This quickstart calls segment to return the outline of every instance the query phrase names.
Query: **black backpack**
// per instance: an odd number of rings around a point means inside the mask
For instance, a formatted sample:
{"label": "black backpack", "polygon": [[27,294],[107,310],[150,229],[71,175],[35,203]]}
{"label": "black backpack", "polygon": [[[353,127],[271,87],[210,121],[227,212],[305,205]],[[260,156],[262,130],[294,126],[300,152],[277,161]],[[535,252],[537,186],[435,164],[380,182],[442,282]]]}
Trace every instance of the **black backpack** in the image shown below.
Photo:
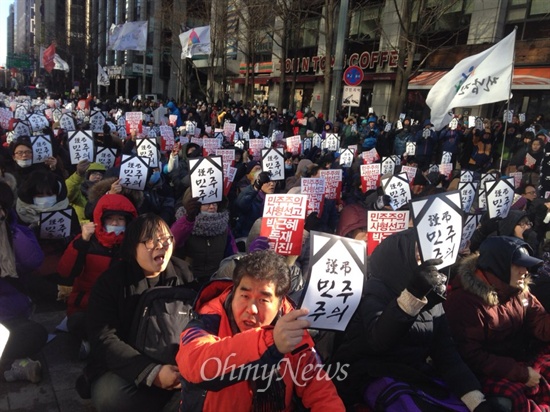
{"label": "black backpack", "polygon": [[141,295],[131,329],[130,341],[135,349],[160,363],[176,365],[175,359],[179,346],[180,335],[190,321],[196,317],[192,308],[197,292],[185,286],[161,286],[149,289]]}

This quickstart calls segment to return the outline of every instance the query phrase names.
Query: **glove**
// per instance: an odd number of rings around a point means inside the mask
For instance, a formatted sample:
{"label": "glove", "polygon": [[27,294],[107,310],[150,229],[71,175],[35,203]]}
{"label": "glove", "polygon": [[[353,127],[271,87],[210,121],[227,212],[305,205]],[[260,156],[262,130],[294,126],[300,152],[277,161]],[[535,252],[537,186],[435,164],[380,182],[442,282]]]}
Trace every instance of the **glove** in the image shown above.
{"label": "glove", "polygon": [[183,204],[184,207],[186,211],[186,215],[189,221],[194,221],[197,216],[200,212],[201,204],[199,201],[199,198],[188,198]]}
{"label": "glove", "polygon": [[413,270],[413,277],[406,289],[412,294],[419,299],[423,299],[430,291],[442,283],[441,274],[437,271],[436,265],[440,264],[444,261],[441,259],[429,259]]}
{"label": "glove", "polygon": [[260,191],[263,185],[266,183],[270,182],[272,180],[270,179],[271,173],[269,172],[262,172],[258,174],[254,183],[254,188],[258,191]]}
{"label": "glove", "polygon": [[250,253],[257,251],[268,250],[269,248],[268,238],[263,236],[259,236],[253,241],[251,243],[248,249]]}

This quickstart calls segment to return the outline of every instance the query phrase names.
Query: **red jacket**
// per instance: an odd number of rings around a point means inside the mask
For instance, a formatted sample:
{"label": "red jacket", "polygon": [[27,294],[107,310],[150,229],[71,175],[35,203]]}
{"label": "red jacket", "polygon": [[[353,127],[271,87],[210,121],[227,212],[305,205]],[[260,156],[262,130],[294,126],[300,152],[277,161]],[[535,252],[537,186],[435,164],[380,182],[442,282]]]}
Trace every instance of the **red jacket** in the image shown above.
{"label": "red jacket", "polygon": [[124,233],[118,235],[106,232],[103,226],[102,217],[105,211],[116,211],[134,218],[138,215],[135,208],[126,196],[115,194],[108,194],[101,197],[94,210],[94,221],[96,225],[95,232],[88,243],[79,235],[70,243],[58,263],[57,270],[61,277],[74,278],[73,288],[68,300],[67,314],[70,315],[78,311],[85,311],[88,304],[88,299],[92,288],[99,276],[108,269],[124,237]]}
{"label": "red jacket", "polygon": [[529,377],[528,370],[529,361],[535,358],[538,353],[531,353],[527,343],[528,339],[534,337],[543,342],[550,342],[550,316],[535,296],[529,292],[526,286],[523,291],[515,290],[489,272],[476,269],[477,255],[473,255],[461,263],[459,274],[455,279],[451,290],[444,305],[445,310],[452,332],[460,353],[473,372],[482,378],[507,379],[513,382],[527,383]]}
{"label": "red jacket", "polygon": [[[250,382],[254,380],[254,370],[258,375],[277,367],[285,386],[285,411],[293,411],[293,395],[298,395],[304,406],[312,411],[344,411],[344,407],[329,376],[322,370],[314,350],[311,338],[306,331],[302,342],[306,348],[295,354],[281,354],[275,346],[273,336],[273,327],[269,326],[250,330],[241,333],[233,334],[225,307],[228,296],[232,290],[232,281],[220,280],[209,284],[202,290],[195,307],[200,315],[199,319],[191,322],[181,335],[179,351],[176,360],[184,381],[182,385],[182,403],[179,410],[190,411],[252,411],[253,389]],[[291,304],[284,298],[282,309],[284,315],[293,309]]]}

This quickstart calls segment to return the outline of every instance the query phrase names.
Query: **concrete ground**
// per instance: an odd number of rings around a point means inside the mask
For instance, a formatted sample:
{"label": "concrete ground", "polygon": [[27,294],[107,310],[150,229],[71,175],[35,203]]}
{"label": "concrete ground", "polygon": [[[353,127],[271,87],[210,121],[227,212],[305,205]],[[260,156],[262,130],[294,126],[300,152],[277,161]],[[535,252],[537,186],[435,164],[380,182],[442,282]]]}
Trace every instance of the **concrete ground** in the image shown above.
{"label": "concrete ground", "polygon": [[41,362],[43,374],[41,383],[35,384],[26,381],[6,382],[2,372],[0,376],[0,411],[21,412],[25,411],[56,412],[95,412],[90,400],[82,400],[74,388],[76,379],[80,374],[85,362],[78,359],[78,354],[80,343],[76,338],[65,332],[55,332],[56,326],[61,322],[65,315],[65,304],[50,301],[37,302],[37,307],[32,319],[45,326],[52,338],[35,358]]}

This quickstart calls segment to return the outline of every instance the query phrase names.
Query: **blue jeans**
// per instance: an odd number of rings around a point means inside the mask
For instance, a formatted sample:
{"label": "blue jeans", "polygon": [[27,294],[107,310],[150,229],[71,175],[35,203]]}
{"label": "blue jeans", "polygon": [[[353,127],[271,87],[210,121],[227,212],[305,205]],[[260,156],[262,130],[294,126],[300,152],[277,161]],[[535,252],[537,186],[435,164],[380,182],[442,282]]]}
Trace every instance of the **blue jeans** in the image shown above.
{"label": "blue jeans", "polygon": [[153,386],[148,388],[146,385],[136,386],[133,382],[129,382],[112,372],[107,372],[93,382],[91,392],[93,405],[98,412],[121,412],[126,411],[130,412],[177,411],[179,407],[180,390],[170,391],[161,389]]}

